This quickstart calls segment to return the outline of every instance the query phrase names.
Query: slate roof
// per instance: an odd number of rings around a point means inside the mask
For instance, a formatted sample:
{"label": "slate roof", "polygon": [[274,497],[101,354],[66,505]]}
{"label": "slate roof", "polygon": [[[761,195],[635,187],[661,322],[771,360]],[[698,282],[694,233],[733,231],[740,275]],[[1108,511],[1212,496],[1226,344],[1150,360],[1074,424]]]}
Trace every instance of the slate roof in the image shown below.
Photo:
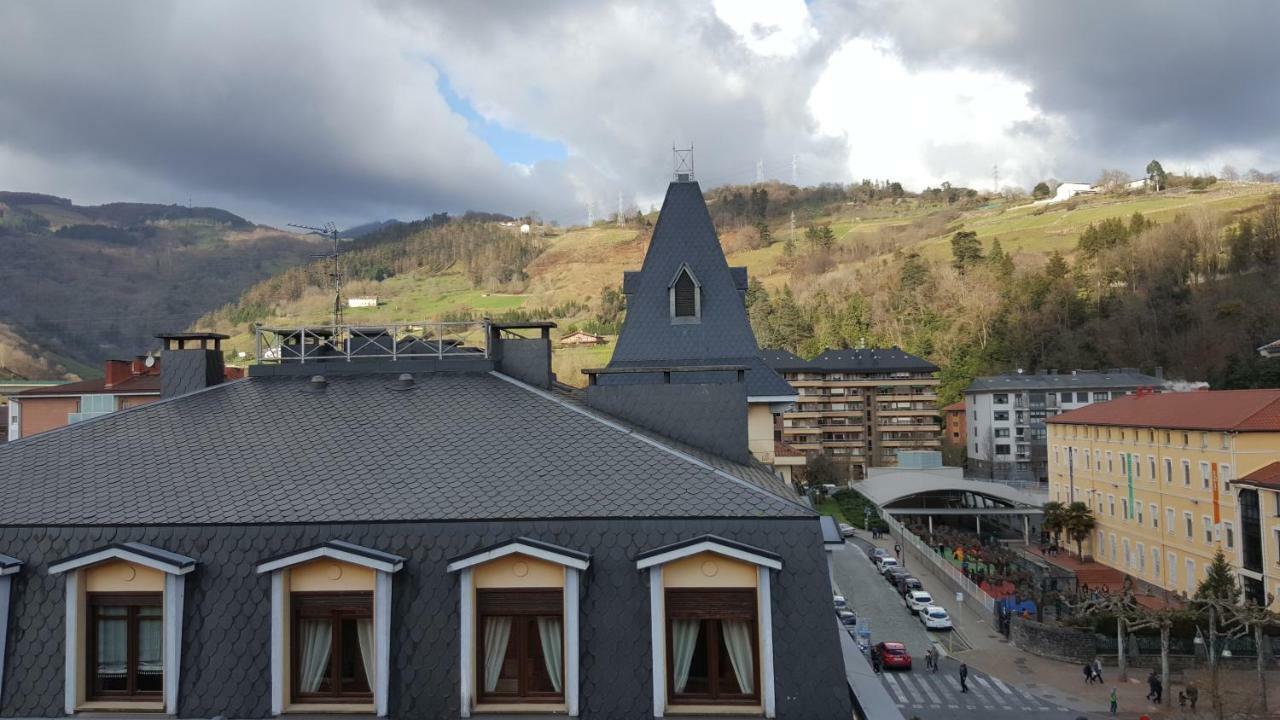
{"label": "slate roof", "polygon": [[1090,405],[1052,417],[1047,422],[1066,424],[1081,424],[1219,431],[1250,432],[1280,431],[1280,389],[1258,389],[1254,390],[1199,391],[1125,396],[1107,402]]}
{"label": "slate roof", "polygon": [[[627,294],[627,312],[609,367],[678,365],[740,364],[751,366],[746,376],[749,397],[795,397],[795,390],[761,360],[759,348],[747,317],[743,295],[747,275],[744,269],[728,267],[698,182],[672,182],[668,188],[641,271],[626,273],[624,289]],[[669,286],[682,265],[687,265],[701,286],[701,319],[695,323],[673,323],[670,316]]]}
{"label": "slate roof", "polygon": [[827,349],[811,360],[805,360],[783,349],[762,349],[762,355],[768,365],[779,372],[802,372],[807,371],[879,373],[892,372],[937,372],[939,367],[919,357],[894,347],[892,348]]}
{"label": "slate roof", "polygon": [[1134,369],[1114,369],[1101,371],[1077,371],[1054,374],[1041,374],[1033,373],[1019,374],[1013,373],[995,376],[978,377],[966,388],[965,393],[1041,390],[1135,389],[1142,387],[1165,387],[1165,380],[1141,373]]}
{"label": "slate roof", "polygon": [[392,391],[393,375],[332,375],[325,390],[311,393],[307,376],[254,377],[112,414],[0,446],[0,525],[223,524],[541,518],[810,516],[813,511],[754,482],[768,472],[680,448],[491,373],[426,373],[417,375],[414,391]]}

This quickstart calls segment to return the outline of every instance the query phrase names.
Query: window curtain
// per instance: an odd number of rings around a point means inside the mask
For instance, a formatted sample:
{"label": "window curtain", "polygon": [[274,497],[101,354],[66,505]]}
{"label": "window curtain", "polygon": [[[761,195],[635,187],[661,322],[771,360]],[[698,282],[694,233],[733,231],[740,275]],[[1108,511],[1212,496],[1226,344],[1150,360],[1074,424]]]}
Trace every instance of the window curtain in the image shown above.
{"label": "window curtain", "polygon": [[328,671],[332,640],[331,622],[327,620],[302,620],[300,623],[301,645],[299,677],[300,681],[300,691],[308,693],[317,692]]}
{"label": "window curtain", "polygon": [[563,650],[562,627],[561,619],[557,617],[538,617],[537,621],[546,669],[554,690],[558,693],[563,692],[562,663]]}
{"label": "window curtain", "polygon": [[687,685],[691,664],[701,626],[701,621],[696,619],[674,619],[672,623],[672,652],[674,683],[674,692],[683,693]]}
{"label": "window curtain", "polygon": [[723,638],[740,690],[745,694],[750,694],[754,692],[754,664],[750,624],[746,621],[738,620],[722,620],[721,625]]}
{"label": "window curtain", "polygon": [[375,667],[373,625],[372,618],[358,618],[356,622],[359,646],[366,679],[371,692],[375,686]]}
{"label": "window curtain", "polygon": [[140,617],[138,625],[138,654],[139,672],[144,674],[159,675],[163,672],[163,623],[159,617]]}
{"label": "window curtain", "polygon": [[496,688],[500,677],[508,646],[512,624],[512,616],[491,616],[486,618],[484,632],[485,641],[484,646],[484,688],[486,693],[492,693]]}
{"label": "window curtain", "polygon": [[124,617],[99,619],[97,623],[97,672],[100,678],[122,677],[127,673],[128,641],[128,622]]}

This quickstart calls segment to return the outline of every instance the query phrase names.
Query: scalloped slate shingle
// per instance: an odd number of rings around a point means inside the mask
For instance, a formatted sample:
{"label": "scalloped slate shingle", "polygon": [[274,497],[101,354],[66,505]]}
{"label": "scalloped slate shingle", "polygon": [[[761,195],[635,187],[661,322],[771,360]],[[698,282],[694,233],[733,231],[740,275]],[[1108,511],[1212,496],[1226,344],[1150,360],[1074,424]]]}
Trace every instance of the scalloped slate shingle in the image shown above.
{"label": "scalloped slate shingle", "polygon": [[426,373],[417,375],[414,391],[391,391],[392,375],[332,375],[324,392],[310,393],[306,377],[255,377],[115,414],[0,446],[0,525],[321,522],[559,517],[736,516],[810,515],[811,511],[748,480],[759,477],[758,469],[726,462],[715,463],[719,472],[545,397],[486,373]]}
{"label": "scalloped slate shingle", "polygon": [[194,557],[199,564],[187,578],[179,716],[258,718],[269,716],[269,576],[256,574],[254,564],[271,555],[337,538],[405,556],[405,568],[394,576],[392,634],[391,716],[411,718],[457,718],[458,709],[458,591],[456,575],[446,572],[449,557],[520,535],[591,553],[593,561],[582,582],[582,717],[615,720],[651,718],[647,573],[636,571],[634,557],[643,551],[709,532],[778,553],[784,565],[773,581],[776,688],[779,718],[849,718],[851,710],[836,633],[832,632],[826,564],[818,522],[812,518],[616,520],[601,519],[369,524],[150,527],[0,528],[0,551],[22,558],[28,565],[15,577],[9,659],[0,708],[3,717],[57,717],[62,715],[64,579],[46,573],[51,561],[113,542],[138,541]]}

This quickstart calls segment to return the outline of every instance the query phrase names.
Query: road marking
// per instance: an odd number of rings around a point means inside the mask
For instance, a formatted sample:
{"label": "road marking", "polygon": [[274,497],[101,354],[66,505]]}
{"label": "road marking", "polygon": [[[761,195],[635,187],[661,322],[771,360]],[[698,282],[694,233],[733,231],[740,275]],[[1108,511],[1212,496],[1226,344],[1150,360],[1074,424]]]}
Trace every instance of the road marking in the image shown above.
{"label": "road marking", "polygon": [[899,682],[904,691],[909,695],[913,704],[921,704],[921,697],[910,680],[910,675],[903,674],[903,675],[894,677],[896,681]]}
{"label": "road marking", "polygon": [[988,676],[988,680],[999,688],[1007,694],[1014,694],[1008,686],[994,676]]}
{"label": "road marking", "polygon": [[897,680],[891,675],[882,672],[882,676],[885,680],[887,684],[898,698],[901,703],[907,703],[907,698],[899,687]]}
{"label": "road marking", "polygon": [[924,691],[928,696],[931,702],[936,703],[940,703],[941,701],[938,695],[935,694],[930,682],[928,676],[916,677],[916,679],[922,686]]}

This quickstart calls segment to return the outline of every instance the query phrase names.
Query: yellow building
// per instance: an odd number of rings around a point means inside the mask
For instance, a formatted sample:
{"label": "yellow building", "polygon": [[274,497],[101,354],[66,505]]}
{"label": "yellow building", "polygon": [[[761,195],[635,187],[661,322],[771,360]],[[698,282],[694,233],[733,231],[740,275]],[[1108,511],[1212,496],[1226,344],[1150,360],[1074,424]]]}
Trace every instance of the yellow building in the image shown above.
{"label": "yellow building", "polygon": [[1267,594],[1280,595],[1280,389],[1130,395],[1049,418],[1050,499],[1062,502],[1081,501],[1091,506],[1098,525],[1082,552],[1157,588],[1193,595],[1219,546],[1237,570],[1247,594],[1260,601]]}

